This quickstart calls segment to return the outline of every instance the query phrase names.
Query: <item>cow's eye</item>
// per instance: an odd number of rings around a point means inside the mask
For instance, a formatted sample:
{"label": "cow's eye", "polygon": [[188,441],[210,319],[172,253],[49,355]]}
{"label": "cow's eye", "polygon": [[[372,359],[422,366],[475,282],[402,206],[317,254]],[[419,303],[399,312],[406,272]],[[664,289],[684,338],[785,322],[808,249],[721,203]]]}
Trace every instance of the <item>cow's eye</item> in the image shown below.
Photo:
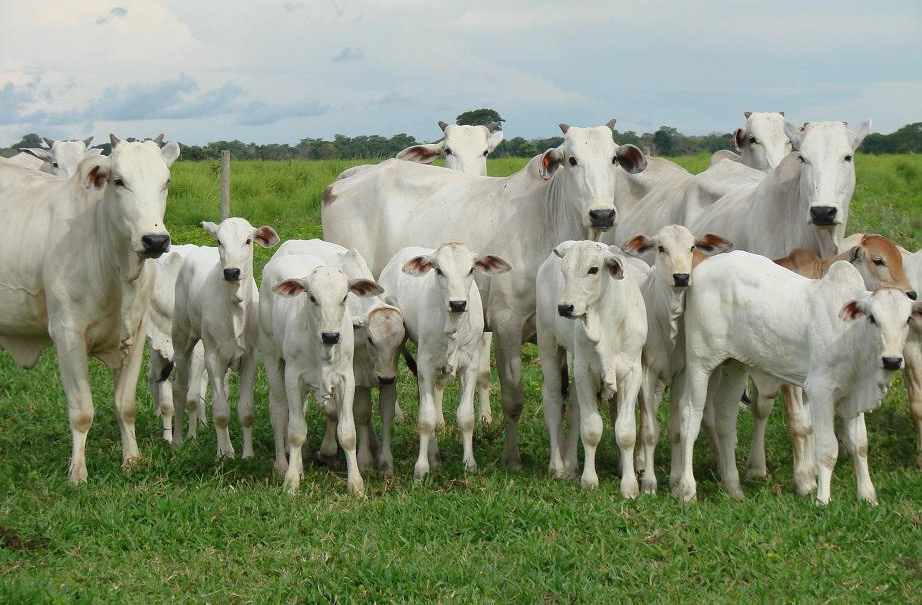
{"label": "cow's eye", "polygon": [[348,294],[346,294],[342,300],[342,302],[346,302],[347,298],[348,298]]}
{"label": "cow's eye", "polygon": [[250,245],[252,243],[252,239],[250,238],[249,238],[245,241],[245,245]]}
{"label": "cow's eye", "polygon": [[847,162],[851,162],[853,158],[853,156],[851,155],[847,155],[844,157],[844,161]]}
{"label": "cow's eye", "polygon": [[372,345],[374,344],[371,336],[368,336],[367,339],[368,343]]}
{"label": "cow's eye", "polygon": [[312,295],[310,295],[309,298],[310,302],[317,304],[316,303],[316,298]]}
{"label": "cow's eye", "polygon": [[753,136],[749,137],[749,143],[752,144],[756,144],[758,143],[757,139]]}
{"label": "cow's eye", "polygon": [[801,163],[805,163],[805,160],[803,156],[802,155],[798,155],[798,158]]}
{"label": "cow's eye", "polygon": [[57,162],[53,162],[52,165],[55,168],[59,168],[59,164]]}
{"label": "cow's eye", "polygon": [[693,244],[690,249],[690,251],[694,251],[695,250],[695,246]]}
{"label": "cow's eye", "polygon": [[472,274],[474,271],[474,267],[471,267],[470,272],[469,270],[469,274]]}
{"label": "cow's eye", "polygon": [[885,266],[885,264],[886,264],[884,260],[880,258],[875,258],[874,260],[873,258],[873,263],[878,266]]}
{"label": "cow's eye", "polygon": [[485,157],[488,156],[489,152],[489,150],[485,150],[482,155]]}
{"label": "cow's eye", "polygon": [[120,177],[116,177],[113,181],[116,186],[125,187],[124,182],[122,178]]}
{"label": "cow's eye", "polygon": [[593,275],[598,273],[599,269],[599,267],[593,266],[595,267],[591,267],[588,271],[588,274]]}
{"label": "cow's eye", "polygon": [[868,317],[871,324],[872,324],[876,325],[877,323],[876,319],[873,315],[869,315]]}
{"label": "cow's eye", "polygon": [[571,166],[576,166],[577,164],[578,163],[576,158],[572,156],[570,156],[568,160]]}
{"label": "cow's eye", "polygon": [[436,274],[440,276],[443,276],[444,274],[442,270],[440,268],[436,267],[435,270]]}
{"label": "cow's eye", "polygon": [[447,155],[452,155],[452,150],[449,148],[445,148],[444,152],[446,156]]}
{"label": "cow's eye", "polygon": [[664,247],[660,245],[659,247],[658,245],[658,252],[661,253],[665,253],[666,251]]}

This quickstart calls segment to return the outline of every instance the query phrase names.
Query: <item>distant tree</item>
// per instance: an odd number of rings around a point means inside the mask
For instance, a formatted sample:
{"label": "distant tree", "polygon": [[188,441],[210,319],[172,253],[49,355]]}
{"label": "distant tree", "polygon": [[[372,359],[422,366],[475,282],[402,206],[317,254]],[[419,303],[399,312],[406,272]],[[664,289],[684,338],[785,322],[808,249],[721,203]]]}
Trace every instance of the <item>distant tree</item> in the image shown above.
{"label": "distant tree", "polygon": [[46,147],[41,137],[34,133],[30,133],[23,136],[21,140],[10,147],[17,149],[22,148],[35,148]]}
{"label": "distant tree", "polygon": [[456,119],[456,124],[461,125],[488,125],[492,123],[501,124],[505,121],[496,110],[485,108],[481,108],[464,112],[458,115]]}
{"label": "distant tree", "polygon": [[677,139],[681,136],[678,132],[676,128],[667,126],[661,126],[653,135],[652,142],[655,148],[655,154],[662,156],[671,156],[676,154],[677,150]]}
{"label": "distant tree", "polygon": [[864,139],[859,149],[863,153],[875,154],[890,153],[922,153],[922,122],[912,123],[908,124],[888,135],[877,133],[870,134]]}

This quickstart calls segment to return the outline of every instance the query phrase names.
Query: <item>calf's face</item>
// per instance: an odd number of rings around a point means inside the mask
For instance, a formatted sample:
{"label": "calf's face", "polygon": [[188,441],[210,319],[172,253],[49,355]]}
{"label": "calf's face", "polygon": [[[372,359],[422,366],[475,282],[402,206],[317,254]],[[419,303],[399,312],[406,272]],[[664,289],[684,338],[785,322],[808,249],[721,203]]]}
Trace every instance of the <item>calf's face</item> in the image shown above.
{"label": "calf's face", "polygon": [[903,351],[907,339],[910,322],[922,319],[922,303],[910,301],[901,290],[885,288],[873,292],[867,299],[850,301],[841,309],[840,316],[844,321],[860,320],[869,322],[879,354],[879,367],[888,371],[896,371],[904,366]]}
{"label": "calf's face", "polygon": [[560,266],[564,279],[564,290],[558,302],[558,315],[567,318],[580,318],[585,317],[590,306],[601,296],[604,286],[603,280],[610,276],[616,279],[623,279],[623,268],[619,259],[603,244],[586,241],[566,242],[557,246],[552,252],[561,259]]}
{"label": "calf's face", "polygon": [[653,238],[643,235],[637,235],[623,245],[622,249],[631,254],[641,254],[656,247],[656,252],[654,269],[663,282],[678,288],[683,288],[691,285],[692,269],[707,256],[728,251],[732,248],[732,244],[718,235],[709,234],[697,239],[684,226],[672,225],[662,228]]}
{"label": "calf's face", "polygon": [[254,243],[264,248],[269,248],[279,244],[279,237],[273,228],[269,226],[264,226],[256,228],[243,218],[231,217],[217,225],[211,222],[203,222],[202,227],[216,239],[224,280],[231,283],[236,283],[243,279],[252,275],[253,259],[253,247]]}
{"label": "calf's face", "polygon": [[860,272],[867,288],[872,291],[882,288],[895,288],[905,292],[908,297],[914,301],[918,295],[909,282],[904,271],[902,255],[896,245],[890,240],[879,235],[864,235],[858,245],[850,250],[849,257],[850,261]]}
{"label": "calf's face", "polygon": [[[356,346],[363,345],[368,352],[374,366],[374,372],[379,384],[392,384],[396,378],[397,358],[406,336],[403,316],[399,309],[389,306],[382,306],[373,309],[365,316],[352,317],[356,336]],[[360,339],[364,339],[364,343],[360,343]]]}
{"label": "calf's face", "polygon": [[505,273],[511,269],[510,265],[498,256],[485,254],[481,255],[472,253],[463,243],[448,243],[442,245],[431,254],[415,256],[405,263],[402,270],[406,274],[418,277],[427,274],[431,269],[436,275],[434,282],[441,295],[445,309],[451,313],[461,313],[467,311],[469,294],[472,286],[475,270],[489,276]]}

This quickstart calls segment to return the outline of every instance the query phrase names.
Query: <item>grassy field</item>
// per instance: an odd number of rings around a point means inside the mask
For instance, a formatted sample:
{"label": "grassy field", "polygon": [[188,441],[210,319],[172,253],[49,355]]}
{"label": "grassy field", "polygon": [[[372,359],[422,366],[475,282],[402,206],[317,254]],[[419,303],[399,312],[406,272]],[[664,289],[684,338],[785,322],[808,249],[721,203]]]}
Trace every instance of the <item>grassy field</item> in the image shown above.
{"label": "grassy field", "polygon": [[[257,380],[256,459],[215,461],[215,436],[210,427],[177,452],[162,442],[146,385],[139,385],[138,437],[143,459],[129,470],[121,469],[118,428],[112,413],[110,374],[97,362],[91,369],[97,412],[87,451],[89,483],[75,488],[66,481],[71,438],[53,350],[30,372],[15,367],[7,354],[0,354],[0,602],[317,601],[595,602],[654,601],[916,601],[922,588],[922,473],[914,465],[913,431],[902,384],[897,378],[882,408],[869,416],[870,463],[881,505],[875,508],[857,502],[850,460],[843,450],[833,481],[833,504],[823,509],[793,494],[790,448],[780,411],[773,415],[767,436],[770,479],[745,485],[746,501],[732,502],[719,489],[706,439],[695,449],[699,501],[685,505],[664,493],[627,502],[620,498],[611,427],[607,425],[598,460],[601,488],[589,490],[547,478],[547,438],[540,401],[540,372],[534,346],[527,345],[524,356],[526,401],[519,432],[524,471],[510,474],[497,464],[502,443],[501,426],[476,429],[474,446],[481,472],[464,475],[459,434],[452,426],[457,390],[446,395],[447,429],[439,435],[445,466],[420,485],[411,480],[416,449],[415,386],[402,369],[398,390],[407,417],[395,434],[396,479],[387,480],[377,473],[366,475],[366,499],[348,497],[342,471],[309,465],[299,494],[289,498],[273,474],[266,378]],[[239,162],[233,165],[233,211],[256,224],[272,224],[283,239],[320,237],[319,200],[323,188],[350,162]],[[857,157],[858,180],[849,229],[887,234],[912,250],[922,247],[922,158],[909,156]],[[167,222],[176,243],[209,243],[198,222],[218,218],[218,165],[181,162],[174,167]],[[740,414],[739,464],[744,465],[752,425],[746,412]],[[669,446],[665,441],[657,451],[657,472],[662,487],[668,474]],[[491,175],[508,174],[523,165],[523,159],[490,161]],[[312,407],[308,440],[315,448],[322,436],[322,418]],[[693,171],[706,167],[706,156],[678,159]],[[493,386],[493,414],[501,424],[497,385]],[[271,254],[257,248],[260,268]],[[232,437],[239,444],[240,429],[232,422]]]}

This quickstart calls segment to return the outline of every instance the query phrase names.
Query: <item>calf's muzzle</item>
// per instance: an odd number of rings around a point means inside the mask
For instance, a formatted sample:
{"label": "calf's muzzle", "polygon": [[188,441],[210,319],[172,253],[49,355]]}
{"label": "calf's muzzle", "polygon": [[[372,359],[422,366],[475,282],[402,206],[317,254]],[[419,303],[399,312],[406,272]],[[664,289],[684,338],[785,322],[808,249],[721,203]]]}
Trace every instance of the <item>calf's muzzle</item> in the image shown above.
{"label": "calf's muzzle", "polygon": [[338,344],[340,340],[341,336],[339,332],[323,332],[321,335],[323,344]]}

